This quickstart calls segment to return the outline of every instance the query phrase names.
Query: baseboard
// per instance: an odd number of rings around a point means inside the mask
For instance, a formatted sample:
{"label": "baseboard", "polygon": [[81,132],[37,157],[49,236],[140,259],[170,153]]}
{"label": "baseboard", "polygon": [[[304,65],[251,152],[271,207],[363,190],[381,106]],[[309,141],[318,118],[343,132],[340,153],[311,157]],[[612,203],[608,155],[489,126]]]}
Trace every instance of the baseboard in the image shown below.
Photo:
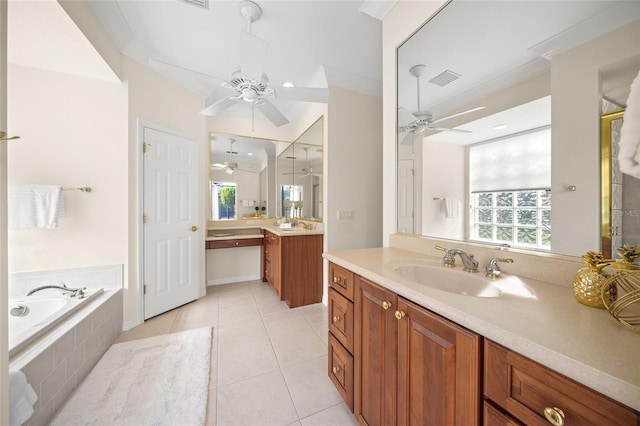
{"label": "baseboard", "polygon": [[261,279],[260,274],[256,275],[252,275],[233,277],[224,278],[211,280],[207,280],[207,286],[213,286],[241,282],[257,280]]}
{"label": "baseboard", "polygon": [[138,321],[132,320],[133,321],[128,321],[123,323],[123,331],[128,331],[142,324],[142,323]]}

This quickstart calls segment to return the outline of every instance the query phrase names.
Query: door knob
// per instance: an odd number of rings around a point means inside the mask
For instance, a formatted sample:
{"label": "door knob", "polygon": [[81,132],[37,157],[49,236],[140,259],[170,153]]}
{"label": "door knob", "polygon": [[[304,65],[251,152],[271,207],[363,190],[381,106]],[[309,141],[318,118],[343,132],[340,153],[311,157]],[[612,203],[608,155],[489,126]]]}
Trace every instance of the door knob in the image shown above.
{"label": "door knob", "polygon": [[196,232],[198,229],[198,227],[194,225],[194,226],[191,227],[191,231],[194,232]]}

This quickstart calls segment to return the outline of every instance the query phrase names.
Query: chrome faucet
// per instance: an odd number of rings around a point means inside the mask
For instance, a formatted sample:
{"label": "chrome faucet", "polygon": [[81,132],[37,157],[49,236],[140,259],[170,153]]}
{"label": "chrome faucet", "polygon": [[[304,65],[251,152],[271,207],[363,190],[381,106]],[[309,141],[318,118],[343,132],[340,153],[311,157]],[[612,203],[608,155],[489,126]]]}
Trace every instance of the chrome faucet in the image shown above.
{"label": "chrome faucet", "polygon": [[74,289],[73,288],[69,288],[61,281],[61,286],[57,285],[47,285],[35,288],[29,291],[26,296],[29,296],[39,291],[47,289],[57,289],[62,291],[70,297],[74,297],[80,299],[84,298],[84,290],[86,290],[86,287]]}
{"label": "chrome faucet", "polygon": [[440,246],[436,246],[435,249],[446,252],[443,258],[443,262],[445,267],[455,267],[455,255],[459,255],[463,263],[464,271],[471,272],[478,272],[478,262],[474,259],[472,254],[470,255],[460,249],[455,248],[453,249],[447,249]]}
{"label": "chrome faucet", "polygon": [[497,262],[509,263],[513,263],[513,259],[509,258],[492,258],[486,268],[485,267],[486,272],[485,276],[488,278],[495,279],[499,278],[501,274],[501,270]]}
{"label": "chrome faucet", "polygon": [[311,223],[305,223],[307,222],[300,221],[299,224],[306,230],[310,231],[314,229],[314,225]]}

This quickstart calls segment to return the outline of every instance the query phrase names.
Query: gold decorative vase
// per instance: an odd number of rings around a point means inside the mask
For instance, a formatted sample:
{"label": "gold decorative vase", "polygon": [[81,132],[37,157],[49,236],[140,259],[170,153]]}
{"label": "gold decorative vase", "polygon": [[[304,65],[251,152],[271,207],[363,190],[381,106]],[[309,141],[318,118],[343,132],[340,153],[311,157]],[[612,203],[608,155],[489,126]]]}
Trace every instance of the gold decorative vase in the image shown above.
{"label": "gold decorative vase", "polygon": [[605,260],[602,254],[590,251],[582,257],[588,267],[579,269],[575,274],[573,283],[574,293],[576,300],[581,303],[588,306],[605,309],[605,306],[602,300],[602,289],[609,276],[609,274],[602,270],[613,262],[609,260]]}

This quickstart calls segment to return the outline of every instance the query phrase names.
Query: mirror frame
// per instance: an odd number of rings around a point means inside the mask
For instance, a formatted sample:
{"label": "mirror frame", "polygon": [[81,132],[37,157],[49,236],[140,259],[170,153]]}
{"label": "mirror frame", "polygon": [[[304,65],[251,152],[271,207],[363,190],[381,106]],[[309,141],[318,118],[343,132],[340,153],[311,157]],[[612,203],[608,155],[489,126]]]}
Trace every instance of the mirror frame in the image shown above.
{"label": "mirror frame", "polygon": [[613,139],[612,134],[614,121],[623,119],[625,109],[602,114],[600,119],[601,143],[601,219],[602,223],[601,228],[601,251],[606,258],[613,258],[616,254],[611,252],[613,247],[612,222],[611,213],[613,209],[612,202],[612,186],[613,182],[612,175],[612,145]]}

